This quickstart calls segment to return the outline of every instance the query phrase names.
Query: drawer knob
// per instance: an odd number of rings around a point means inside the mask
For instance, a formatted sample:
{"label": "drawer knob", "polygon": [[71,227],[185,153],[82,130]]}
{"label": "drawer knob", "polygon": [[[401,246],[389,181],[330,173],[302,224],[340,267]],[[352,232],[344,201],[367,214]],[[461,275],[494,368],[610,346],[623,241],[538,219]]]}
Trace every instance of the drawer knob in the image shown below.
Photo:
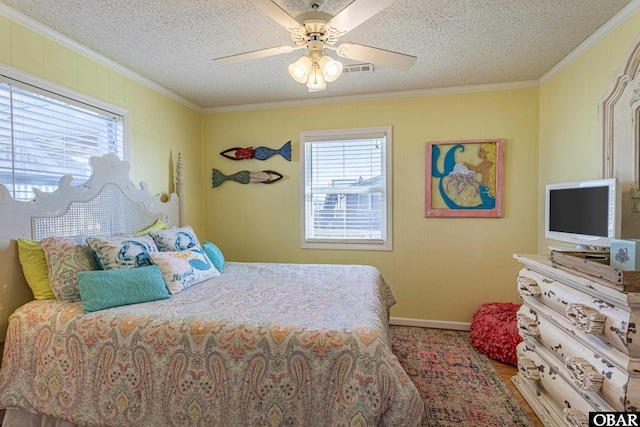
{"label": "drawer knob", "polygon": [[540,288],[535,280],[527,277],[521,276],[517,277],[518,290],[521,295],[528,296],[539,296],[541,293]]}
{"label": "drawer knob", "polygon": [[576,409],[570,408],[563,408],[563,414],[564,420],[567,426],[574,427],[588,427],[589,425],[588,416]]}
{"label": "drawer knob", "polygon": [[540,376],[538,368],[533,360],[525,357],[518,357],[517,362],[519,372],[525,377],[532,380],[539,380]]}
{"label": "drawer knob", "polygon": [[540,335],[538,327],[536,320],[529,317],[523,314],[518,313],[517,316],[517,321],[518,329],[521,334],[537,337]]}
{"label": "drawer knob", "polygon": [[570,357],[565,359],[565,365],[573,381],[582,390],[598,392],[602,386],[604,377],[600,374],[583,358],[574,358]]}
{"label": "drawer knob", "polygon": [[581,331],[592,334],[603,334],[604,330],[606,317],[593,308],[583,304],[571,303],[566,307],[566,314],[574,326]]}

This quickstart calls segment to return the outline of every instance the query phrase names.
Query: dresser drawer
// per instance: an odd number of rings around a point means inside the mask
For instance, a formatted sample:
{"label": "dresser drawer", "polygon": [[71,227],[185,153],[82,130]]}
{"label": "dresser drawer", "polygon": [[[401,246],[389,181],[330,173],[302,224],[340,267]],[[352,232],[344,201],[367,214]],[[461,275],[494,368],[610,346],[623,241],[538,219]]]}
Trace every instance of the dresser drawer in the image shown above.
{"label": "dresser drawer", "polygon": [[640,406],[640,377],[630,375],[626,368],[631,363],[628,356],[620,354],[617,350],[610,349],[604,354],[580,341],[570,331],[571,324],[561,317],[556,316],[555,322],[549,319],[545,314],[554,314],[554,312],[549,313],[548,308],[541,306],[534,308],[527,305],[522,305],[517,314],[519,330],[523,337],[531,342],[534,340],[552,357],[546,361],[553,367],[584,396],[595,399],[596,395],[603,399],[618,411],[637,410]]}
{"label": "dresser drawer", "polygon": [[[595,411],[611,411],[615,410],[604,402],[593,402],[576,391],[538,352],[536,345],[524,341],[517,346],[518,366],[518,379],[513,381],[524,394],[529,397],[527,400],[545,425],[588,426],[588,413]],[[522,386],[527,390],[522,390]]]}
{"label": "dresser drawer", "polygon": [[632,314],[628,307],[622,307],[590,293],[587,289],[583,291],[550,278],[528,268],[522,268],[517,277],[518,290],[521,296],[535,299],[564,317],[574,325],[576,333],[589,334],[603,340],[615,348],[632,357],[640,357],[640,336],[636,337],[636,328],[637,314]]}

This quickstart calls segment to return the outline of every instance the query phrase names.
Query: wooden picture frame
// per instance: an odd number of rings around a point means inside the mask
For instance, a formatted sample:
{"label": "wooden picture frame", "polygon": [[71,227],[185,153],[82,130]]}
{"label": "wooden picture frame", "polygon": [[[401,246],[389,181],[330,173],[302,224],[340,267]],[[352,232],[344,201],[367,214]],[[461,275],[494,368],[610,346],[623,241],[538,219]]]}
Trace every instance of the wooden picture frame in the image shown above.
{"label": "wooden picture frame", "polygon": [[425,173],[425,217],[469,217],[492,218],[503,217],[503,181],[504,139],[479,139],[476,140],[426,142]]}

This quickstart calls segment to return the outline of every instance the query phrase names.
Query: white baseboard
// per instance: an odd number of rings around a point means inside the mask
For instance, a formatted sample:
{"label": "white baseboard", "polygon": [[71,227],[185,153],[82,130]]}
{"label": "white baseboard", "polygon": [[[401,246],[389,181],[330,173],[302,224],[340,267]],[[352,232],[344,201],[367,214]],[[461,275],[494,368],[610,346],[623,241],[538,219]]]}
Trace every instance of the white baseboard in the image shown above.
{"label": "white baseboard", "polygon": [[405,326],[411,326],[428,328],[443,329],[466,331],[470,331],[470,323],[460,322],[452,322],[432,320],[404,318],[390,317],[390,325]]}

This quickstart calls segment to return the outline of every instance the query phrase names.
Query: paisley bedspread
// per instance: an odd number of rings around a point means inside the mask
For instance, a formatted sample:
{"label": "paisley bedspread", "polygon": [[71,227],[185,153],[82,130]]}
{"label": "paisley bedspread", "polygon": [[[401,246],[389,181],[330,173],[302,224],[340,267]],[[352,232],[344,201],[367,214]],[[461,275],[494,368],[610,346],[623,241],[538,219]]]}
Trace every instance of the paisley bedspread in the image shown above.
{"label": "paisley bedspread", "polygon": [[192,287],[165,300],[120,307],[84,314],[80,302],[33,301],[16,310],[10,321],[0,373],[0,408],[17,408],[52,416],[85,426],[371,426],[375,425],[404,426],[420,425],[424,408],[421,397],[389,348],[387,310],[395,301],[388,286],[376,268],[364,266],[238,263],[227,263],[222,275]]}

